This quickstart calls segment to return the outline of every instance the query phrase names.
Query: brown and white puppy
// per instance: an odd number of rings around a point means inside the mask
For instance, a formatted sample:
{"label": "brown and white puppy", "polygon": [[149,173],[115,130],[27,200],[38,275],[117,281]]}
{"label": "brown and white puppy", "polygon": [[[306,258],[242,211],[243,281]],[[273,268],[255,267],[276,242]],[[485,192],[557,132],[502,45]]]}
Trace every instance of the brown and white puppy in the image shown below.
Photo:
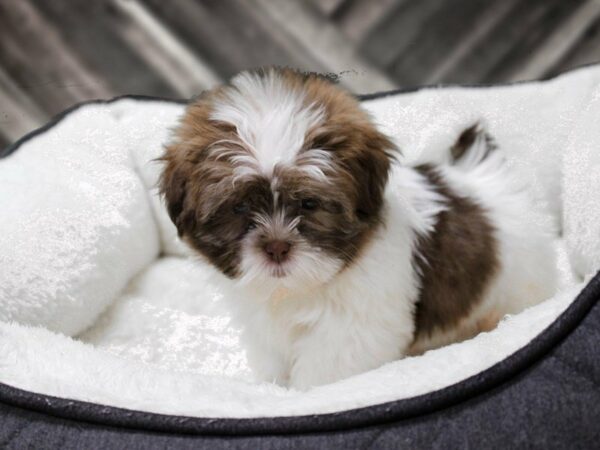
{"label": "brown and white puppy", "polygon": [[473,127],[464,132],[450,152],[452,164],[406,167],[397,163],[395,143],[379,131],[357,100],[325,77],[284,69],[271,68],[240,73],[228,84],[203,93],[190,104],[163,158],[165,165],[160,184],[169,212],[181,238],[224,275],[221,283],[237,320],[244,328],[249,360],[259,379],[301,388],[327,383],[374,368],[401,357],[472,336],[488,322],[546,298],[553,291],[554,267],[550,241],[551,230],[535,214],[524,217],[530,206],[528,196],[511,181],[501,157],[480,129]]}

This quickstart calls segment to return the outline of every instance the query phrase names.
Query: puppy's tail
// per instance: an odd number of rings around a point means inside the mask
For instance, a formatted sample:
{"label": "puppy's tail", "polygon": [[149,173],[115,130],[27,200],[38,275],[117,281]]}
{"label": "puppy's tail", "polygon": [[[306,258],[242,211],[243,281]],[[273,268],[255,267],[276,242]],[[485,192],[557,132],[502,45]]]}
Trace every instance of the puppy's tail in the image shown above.
{"label": "puppy's tail", "polygon": [[484,128],[480,123],[476,123],[463,131],[450,149],[451,164],[466,169],[470,169],[477,166],[497,153],[497,147],[493,138]]}

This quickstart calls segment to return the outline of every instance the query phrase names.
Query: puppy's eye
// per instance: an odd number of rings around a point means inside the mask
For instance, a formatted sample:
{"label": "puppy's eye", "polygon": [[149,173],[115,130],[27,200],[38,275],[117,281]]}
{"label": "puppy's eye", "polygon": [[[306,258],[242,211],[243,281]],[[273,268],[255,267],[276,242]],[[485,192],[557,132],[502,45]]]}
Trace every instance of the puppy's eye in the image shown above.
{"label": "puppy's eye", "polygon": [[248,231],[252,230],[256,228],[256,224],[253,222],[249,222],[246,227],[246,231]]}
{"label": "puppy's eye", "polygon": [[301,208],[308,211],[317,209],[319,205],[319,204],[318,200],[311,198],[306,198],[308,199],[303,199],[301,202]]}
{"label": "puppy's eye", "polygon": [[370,216],[369,216],[368,212],[358,209],[357,211],[356,209],[356,214],[359,219],[364,221],[368,220]]}
{"label": "puppy's eye", "polygon": [[233,210],[234,213],[239,215],[246,214],[250,211],[250,208],[248,204],[244,202],[234,205]]}

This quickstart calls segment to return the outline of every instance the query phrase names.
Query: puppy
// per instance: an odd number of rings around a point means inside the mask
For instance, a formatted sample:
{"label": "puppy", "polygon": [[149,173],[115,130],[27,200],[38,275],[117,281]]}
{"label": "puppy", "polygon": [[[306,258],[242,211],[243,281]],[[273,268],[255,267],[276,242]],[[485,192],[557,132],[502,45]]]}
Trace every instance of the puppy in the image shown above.
{"label": "puppy", "polygon": [[490,138],[477,125],[465,130],[448,153],[448,164],[407,167],[397,162],[398,151],[391,139],[380,132],[355,98],[324,77],[285,69],[270,68],[239,73],[229,84],[205,92],[190,104],[162,158],[165,165],[159,185],[169,213],[182,239],[223,275],[221,282],[237,321],[243,328],[249,361],[259,379],[302,389],[331,382],[375,368],[399,358],[468,338],[484,329],[493,328],[498,319],[547,298],[554,292],[555,268],[549,222],[532,211],[530,199],[515,182]]}

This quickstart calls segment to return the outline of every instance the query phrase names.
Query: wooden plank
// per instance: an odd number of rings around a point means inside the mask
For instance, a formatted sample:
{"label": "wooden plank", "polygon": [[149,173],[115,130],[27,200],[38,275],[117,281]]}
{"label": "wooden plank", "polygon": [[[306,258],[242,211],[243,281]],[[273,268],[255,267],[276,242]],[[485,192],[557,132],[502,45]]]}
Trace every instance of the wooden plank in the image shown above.
{"label": "wooden plank", "polygon": [[143,5],[136,0],[114,0],[115,9],[123,16],[117,23],[116,28],[120,35],[131,47],[136,49],[139,56],[181,96],[187,98],[215,85],[221,81],[220,77],[186,45],[180,40],[167,28]]}
{"label": "wooden plank", "polygon": [[308,0],[310,5],[316,9],[324,16],[329,17],[333,15],[342,7],[344,3],[348,3],[348,0]]}
{"label": "wooden plank", "polygon": [[[523,80],[528,80],[542,78],[551,73],[553,68],[559,64],[567,55],[575,49],[578,42],[580,42],[585,33],[600,17],[600,0],[589,0],[584,3],[565,21],[560,26],[556,27],[530,59],[526,60],[523,65],[518,67],[511,77],[512,81]],[[587,62],[598,61],[597,57]]]}
{"label": "wooden plank", "polygon": [[428,0],[412,1],[408,0],[399,4],[367,36],[359,47],[360,52],[365,55],[379,67],[385,69],[392,65],[398,56],[403,53],[412,45],[421,38],[424,32],[423,26],[430,16],[443,7],[444,3],[438,0]]}
{"label": "wooden plank", "polygon": [[142,4],[148,7],[161,21],[168,28],[183,42],[208,62],[221,77],[228,78],[237,71],[236,59],[244,57],[244,44],[238,45],[234,36],[230,35],[226,25],[218,20],[214,20],[202,4],[192,2],[188,0],[172,0],[167,2],[160,0],[142,0]]}
{"label": "wooden plank", "polygon": [[600,19],[597,18],[584,32],[578,41],[574,45],[569,53],[564,56],[548,73],[548,76],[555,75],[571,69],[592,63],[597,63],[600,59]]}
{"label": "wooden plank", "polygon": [[7,141],[14,141],[30,131],[40,126],[49,119],[49,115],[44,113],[40,108],[28,94],[20,88],[18,84],[0,67],[0,133],[4,136]]}
{"label": "wooden plank", "polygon": [[342,84],[357,93],[366,93],[394,88],[394,82],[384,73],[362,58],[355,47],[343,36],[335,26],[313,12],[302,3],[296,2],[272,2],[268,0],[248,0],[248,3],[255,6],[283,28],[301,44],[327,71],[338,74],[346,72],[352,72],[347,76],[343,76],[341,80]]}
{"label": "wooden plank", "polygon": [[6,91],[2,89],[0,92],[0,103],[2,106],[0,113],[0,133],[8,140],[13,141],[17,139],[36,128],[42,125],[43,121],[37,119],[31,116],[29,111]]}
{"label": "wooden plank", "polygon": [[461,64],[462,60],[470,54],[477,45],[489,35],[512,9],[518,0],[506,0],[504,1],[497,1],[489,4],[482,13],[472,25],[468,33],[444,56],[439,58],[434,67],[430,68],[427,72],[424,80],[424,84],[435,84],[445,82],[452,82],[448,75],[452,70]]}
{"label": "wooden plank", "polygon": [[57,28],[70,50],[90,68],[96,78],[107,84],[113,94],[147,94],[168,97],[178,97],[177,92],[158,76],[146,62],[137,54],[137,50],[130,48],[127,42],[123,40],[117,31],[123,18],[112,3],[107,1],[93,2],[75,2],[67,0],[28,0]]}
{"label": "wooden plank", "polygon": [[28,1],[23,0],[16,2],[0,2],[0,62],[9,76],[18,81],[21,89],[32,96],[46,113],[54,114],[78,101],[89,98],[107,97],[111,92],[103,82],[88,69],[82,61],[70,52],[67,44],[57,31]]}
{"label": "wooden plank", "polygon": [[[232,2],[231,7],[235,7],[244,16],[243,20],[254,23],[268,34],[268,39],[278,46],[287,56],[286,56],[291,62],[291,66],[309,71],[316,71],[321,72],[326,71],[326,66],[320,63],[311,50],[306,48],[288,31],[286,27],[281,25],[274,16],[260,6],[251,1],[241,0],[228,0]],[[266,64],[270,64],[267,60]]]}
{"label": "wooden plank", "polygon": [[496,4],[487,0],[462,0],[459,7],[453,2],[442,2],[441,6],[428,16],[422,25],[422,30],[426,30],[408,47],[397,55],[390,69],[396,81],[404,85],[410,85],[423,84],[440,63],[473,31],[475,25],[490,6]]}
{"label": "wooden plank", "polygon": [[549,38],[553,29],[560,27],[568,18],[583,2],[583,0],[557,1],[551,2],[547,0],[539,14],[535,16],[533,21],[529,25],[528,30],[510,50],[505,57],[501,58],[484,79],[485,82],[491,83],[510,80],[514,80],[514,74],[518,71],[519,67],[525,64],[532,59],[532,55],[538,52],[543,46],[545,40]]}
{"label": "wooden plank", "polygon": [[395,8],[399,7],[400,3],[408,0],[349,0],[346,7],[339,9],[334,18],[335,23],[340,29],[352,42],[357,43],[363,40],[368,33],[372,32],[379,22],[383,21],[388,14]]}
{"label": "wooden plank", "polygon": [[[188,0],[174,0],[167,2],[160,0],[143,0],[143,4],[147,5],[177,36],[198,54],[223,78],[228,78],[244,69],[270,64],[298,66],[298,61],[270,37],[272,33],[260,25],[248,12],[248,4],[245,8],[239,7],[248,2],[237,2],[233,0],[224,0],[212,2],[195,2]],[[303,65],[307,62],[302,60]]]}
{"label": "wooden plank", "polygon": [[507,58],[515,47],[521,45],[538,25],[551,6],[563,0],[528,0],[527,2],[519,1],[492,28],[470,51],[468,55],[461,59],[460,64],[456,64],[453,69],[446,73],[442,81],[453,83],[485,83],[493,80],[502,81],[496,74],[502,70],[501,62]]}
{"label": "wooden plank", "polygon": [[[13,141],[3,134],[3,131],[1,127],[0,128],[0,150],[2,150],[10,145]],[[2,118],[0,118],[0,123],[2,123]]]}
{"label": "wooden plank", "polygon": [[0,66],[0,90],[5,92],[26,111],[26,114],[34,124],[46,121],[49,117],[48,114],[44,113],[42,109],[31,95],[21,88],[17,81],[11,78],[9,74]]}

